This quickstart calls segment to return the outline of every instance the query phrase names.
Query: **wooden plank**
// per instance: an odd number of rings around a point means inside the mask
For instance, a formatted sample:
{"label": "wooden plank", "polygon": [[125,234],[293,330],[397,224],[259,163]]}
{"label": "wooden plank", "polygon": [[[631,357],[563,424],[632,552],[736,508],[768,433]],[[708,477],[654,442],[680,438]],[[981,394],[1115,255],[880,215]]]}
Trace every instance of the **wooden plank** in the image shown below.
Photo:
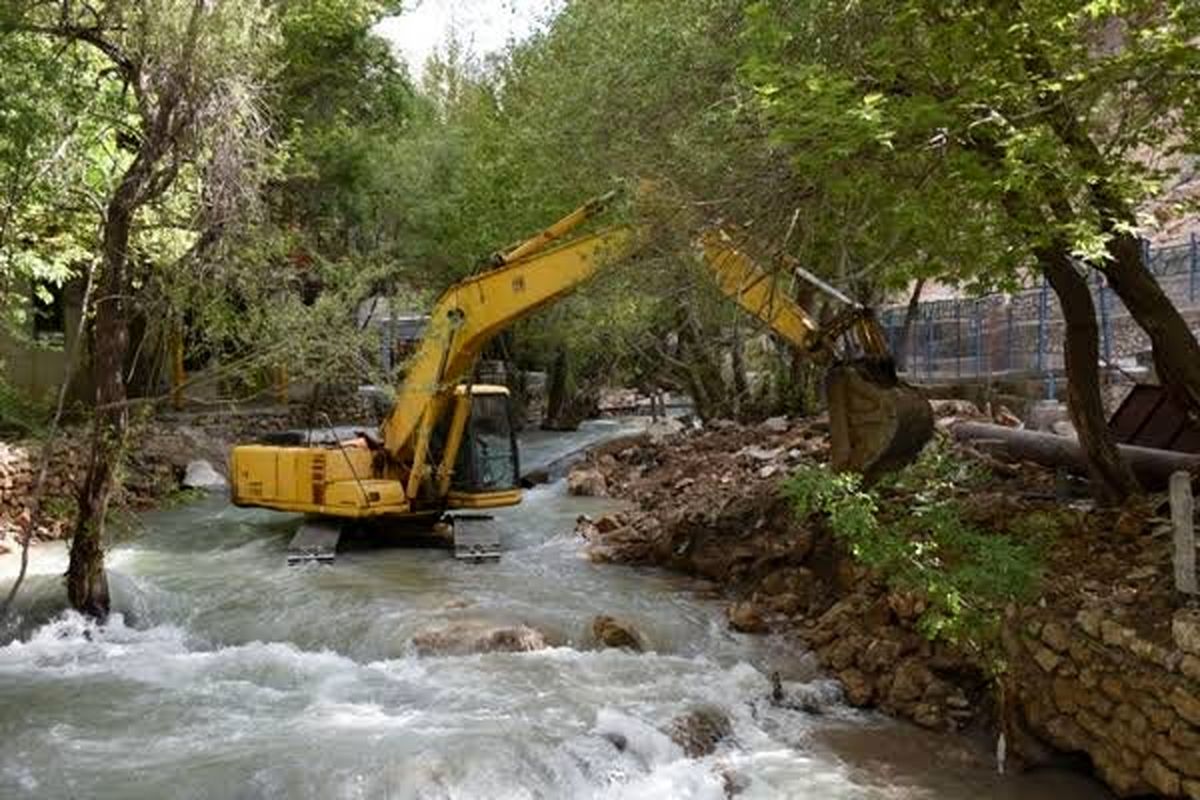
{"label": "wooden plank", "polygon": [[1194,516],[1194,499],[1192,489],[1192,477],[1190,473],[1181,471],[1170,475],[1170,502],[1174,535],[1174,565],[1175,587],[1177,591],[1195,596],[1198,592],[1196,569],[1196,546]]}
{"label": "wooden plank", "polygon": [[342,530],[342,522],[333,520],[314,519],[305,521],[297,531],[288,546],[287,562],[290,566],[306,563],[332,563],[335,559],[338,544]]}

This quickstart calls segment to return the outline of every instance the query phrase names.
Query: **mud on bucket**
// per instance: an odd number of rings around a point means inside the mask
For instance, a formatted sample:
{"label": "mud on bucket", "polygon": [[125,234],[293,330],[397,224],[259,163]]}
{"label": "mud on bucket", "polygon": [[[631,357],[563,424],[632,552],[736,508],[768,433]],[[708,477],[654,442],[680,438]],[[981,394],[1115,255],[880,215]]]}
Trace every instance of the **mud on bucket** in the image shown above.
{"label": "mud on bucket", "polygon": [[898,380],[891,359],[865,358],[836,364],[827,372],[826,385],[830,418],[831,465],[835,470],[860,472],[868,483],[885,473],[898,469],[912,462],[932,437],[934,428],[932,408],[920,391]]}

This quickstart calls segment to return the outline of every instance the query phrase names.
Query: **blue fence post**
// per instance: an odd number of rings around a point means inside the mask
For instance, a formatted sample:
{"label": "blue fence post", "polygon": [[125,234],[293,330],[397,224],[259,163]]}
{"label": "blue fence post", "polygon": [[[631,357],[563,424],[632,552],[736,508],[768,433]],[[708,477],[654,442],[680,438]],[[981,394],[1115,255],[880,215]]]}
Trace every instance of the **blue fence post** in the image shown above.
{"label": "blue fence post", "polygon": [[1054,393],[1053,376],[1048,374],[1046,352],[1048,344],[1048,319],[1049,285],[1044,275],[1040,292],[1038,314],[1037,363],[1037,371],[1047,382],[1048,399],[1053,399]]}
{"label": "blue fence post", "polygon": [[934,373],[932,356],[933,352],[934,326],[933,322],[934,318],[933,304],[930,304],[926,316],[924,335],[924,349],[926,373],[928,379],[932,379]]}
{"label": "blue fence post", "polygon": [[975,302],[975,338],[976,360],[976,368],[975,373],[977,378],[981,376],[984,372],[983,359],[984,361],[984,334],[983,301],[977,299]]}
{"label": "blue fence post", "polygon": [[956,370],[956,378],[961,378],[962,372],[962,305],[961,300],[955,300],[955,348]]}
{"label": "blue fence post", "polygon": [[1016,297],[1009,297],[1006,304],[1006,349],[1005,368],[1007,372],[1013,371],[1014,351],[1014,316],[1013,305]]}
{"label": "blue fence post", "polygon": [[1101,330],[1101,340],[1103,356],[1106,368],[1111,367],[1112,354],[1111,349],[1111,319],[1108,300],[1108,288],[1102,274],[1098,271],[1094,271],[1096,279]]}
{"label": "blue fence post", "polygon": [[1190,238],[1189,288],[1189,302],[1195,302],[1197,291],[1198,273],[1200,273],[1200,239],[1194,231]]}

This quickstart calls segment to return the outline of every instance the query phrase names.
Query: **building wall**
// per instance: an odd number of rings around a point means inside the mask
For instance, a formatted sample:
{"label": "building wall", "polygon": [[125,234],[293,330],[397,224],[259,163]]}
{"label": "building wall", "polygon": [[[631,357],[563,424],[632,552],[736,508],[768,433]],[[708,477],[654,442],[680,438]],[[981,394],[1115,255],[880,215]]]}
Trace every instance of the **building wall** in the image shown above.
{"label": "building wall", "polygon": [[[0,328],[0,356],[4,380],[12,387],[34,401],[50,398],[60,386],[66,366],[66,354],[68,346],[76,337],[81,323],[82,287],[77,282],[63,286],[64,328],[61,337],[45,337],[35,340],[32,317],[28,321],[22,336]],[[32,298],[32,288],[26,291],[26,297]]]}

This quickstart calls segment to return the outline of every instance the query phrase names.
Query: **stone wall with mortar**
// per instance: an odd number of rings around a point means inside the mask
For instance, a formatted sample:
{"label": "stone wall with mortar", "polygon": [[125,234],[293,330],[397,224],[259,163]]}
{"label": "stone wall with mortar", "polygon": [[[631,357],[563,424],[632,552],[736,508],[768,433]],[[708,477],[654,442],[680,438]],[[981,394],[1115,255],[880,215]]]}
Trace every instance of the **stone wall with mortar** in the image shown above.
{"label": "stone wall with mortar", "polygon": [[1063,751],[1086,754],[1105,781],[1123,797],[1155,793],[1165,797],[1200,800],[1200,611],[1185,609],[1174,613],[1169,641],[1157,642],[1144,638],[1101,609],[1084,609],[1071,621],[1063,621],[1036,609],[1028,612],[1008,642],[1019,712],[1032,733]]}

